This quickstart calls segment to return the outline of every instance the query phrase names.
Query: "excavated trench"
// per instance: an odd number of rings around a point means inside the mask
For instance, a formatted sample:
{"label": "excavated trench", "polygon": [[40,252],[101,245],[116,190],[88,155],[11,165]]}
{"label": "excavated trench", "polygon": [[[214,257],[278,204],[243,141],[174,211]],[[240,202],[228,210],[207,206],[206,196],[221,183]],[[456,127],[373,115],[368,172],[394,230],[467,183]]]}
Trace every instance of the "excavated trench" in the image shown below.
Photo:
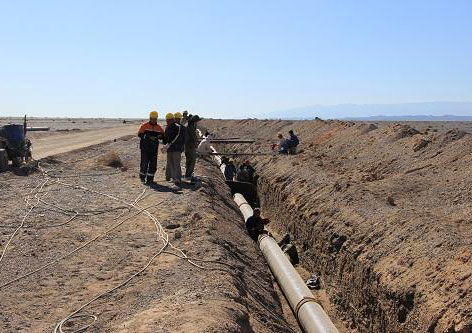
{"label": "excavated trench", "polygon": [[[404,323],[409,312],[414,306],[414,290],[407,290],[403,293],[397,293],[393,291],[386,291],[384,286],[380,285],[378,276],[373,272],[372,267],[362,262],[359,257],[362,248],[357,251],[347,251],[345,244],[348,238],[342,232],[336,233],[336,225],[322,222],[325,214],[333,216],[337,213],[336,209],[323,213],[311,210],[311,206],[301,202],[301,198],[294,199],[290,192],[290,186],[286,183],[289,179],[260,176],[256,187],[246,186],[237,182],[226,182],[233,193],[243,192],[247,197],[256,198],[252,200],[259,203],[264,216],[270,218],[271,223],[268,227],[275,237],[279,237],[287,232],[291,235],[292,243],[296,246],[300,260],[299,271],[304,275],[315,275],[320,277],[322,287],[327,298],[322,303],[329,302],[329,314],[341,333],[356,330],[363,332],[392,332],[392,319],[400,324]],[[393,300],[395,305],[389,309],[384,306]],[[279,294],[283,299],[283,295],[279,289]],[[318,296],[315,290],[313,295]]]}
{"label": "excavated trench", "polygon": [[[240,153],[265,152],[273,141],[274,133],[295,129],[303,138],[303,150],[297,156],[256,157],[250,158],[259,175],[257,190],[263,215],[271,219],[270,229],[279,236],[289,232],[300,257],[299,271],[317,275],[332,307],[328,313],[333,320],[340,319],[349,332],[443,332],[468,333],[471,326],[472,311],[470,307],[471,266],[470,231],[461,225],[470,221],[470,209],[466,199],[472,187],[468,179],[469,169],[471,135],[456,135],[457,130],[445,130],[428,136],[406,125],[387,125],[381,128],[348,122],[294,122],[247,120],[233,121],[207,120],[203,124],[218,137],[233,136],[237,133],[242,137],[255,139],[257,143],[251,146],[226,146],[225,150]],[[244,160],[236,156],[236,164]]]}
{"label": "excavated trench", "polygon": [[[379,282],[379,276],[359,256],[362,250],[354,251],[347,250],[345,244],[348,238],[342,233],[337,233],[335,225],[322,223],[324,213],[310,211],[311,207],[297,201],[290,194],[290,188],[279,178],[267,178],[261,175],[258,180],[257,187],[245,186],[236,182],[226,182],[233,194],[242,192],[247,196],[253,198],[253,202],[259,202],[264,216],[270,218],[271,222],[269,229],[276,238],[288,232],[291,236],[292,242],[297,248],[301,266],[297,269],[302,276],[315,275],[321,278],[322,294],[313,291],[315,298],[327,296],[327,299],[319,299],[320,303],[326,308],[328,313],[340,332],[349,332],[355,330],[363,332],[392,332],[392,319],[400,324],[404,323],[410,310],[414,307],[415,290],[411,289],[401,293],[386,290]],[[337,214],[336,210],[332,210],[326,214]],[[393,301],[395,305],[391,308],[387,304]],[[283,299],[283,294],[278,290],[279,296]],[[289,321],[291,316],[286,313],[286,317]]]}
{"label": "excavated trench", "polygon": [[[278,184],[261,177],[258,184],[258,191],[263,214],[271,219],[271,227],[277,234],[290,233],[293,242],[297,247],[301,266],[310,273],[320,277],[322,286],[332,305],[330,315],[344,322],[347,327],[359,329],[361,331],[381,332],[388,331],[388,322],[382,318],[389,313],[383,313],[380,304],[384,293],[370,267],[362,265],[356,260],[358,254],[347,251],[340,251],[347,239],[345,235],[333,233],[334,226],[321,223],[322,215],[316,212],[312,213],[308,223],[303,208],[292,203]],[[411,302],[405,305],[411,309]]]}

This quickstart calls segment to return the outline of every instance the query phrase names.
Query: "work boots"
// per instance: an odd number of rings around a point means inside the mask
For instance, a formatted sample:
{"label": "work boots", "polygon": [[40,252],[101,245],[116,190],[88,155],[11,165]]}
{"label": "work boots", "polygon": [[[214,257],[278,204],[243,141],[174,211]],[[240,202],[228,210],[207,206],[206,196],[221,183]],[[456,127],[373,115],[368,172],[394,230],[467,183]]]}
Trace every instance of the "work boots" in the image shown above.
{"label": "work boots", "polygon": [[282,248],[283,248],[285,244],[286,245],[290,243],[291,237],[290,239],[290,234],[288,233],[286,233],[282,239],[278,242],[279,247]]}
{"label": "work boots", "polygon": [[154,179],[154,177],[152,176],[148,176],[146,180],[146,184],[150,185],[155,184]]}

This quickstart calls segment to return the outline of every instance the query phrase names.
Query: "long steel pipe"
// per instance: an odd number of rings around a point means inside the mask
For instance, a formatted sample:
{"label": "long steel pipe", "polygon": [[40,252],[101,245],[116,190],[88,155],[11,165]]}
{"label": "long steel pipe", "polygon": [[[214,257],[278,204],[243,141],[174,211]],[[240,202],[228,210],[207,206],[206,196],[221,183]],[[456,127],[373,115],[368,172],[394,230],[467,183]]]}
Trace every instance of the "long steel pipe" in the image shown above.
{"label": "long steel pipe", "polygon": [[[338,333],[338,331],[324,310],[317,302],[308,288],[275,240],[268,235],[261,235],[258,240],[258,244],[270,268],[289,303],[298,321],[306,333]],[[253,213],[253,209],[247,202],[242,194],[236,193],[233,197],[240,210],[243,215],[245,222]],[[224,164],[221,163],[221,157],[217,155],[213,155],[221,170],[224,176]],[[213,153],[217,153],[216,149],[211,146]]]}
{"label": "long steel pipe", "polygon": [[[305,332],[310,333],[334,333],[338,331],[328,316],[323,309],[316,301],[308,288],[277,243],[273,238],[268,235],[261,235],[258,240],[259,246],[272,272],[277,280],[295,315]],[[234,196],[234,200],[242,213],[245,221],[254,214],[251,207],[246,201],[243,195],[236,193]]]}

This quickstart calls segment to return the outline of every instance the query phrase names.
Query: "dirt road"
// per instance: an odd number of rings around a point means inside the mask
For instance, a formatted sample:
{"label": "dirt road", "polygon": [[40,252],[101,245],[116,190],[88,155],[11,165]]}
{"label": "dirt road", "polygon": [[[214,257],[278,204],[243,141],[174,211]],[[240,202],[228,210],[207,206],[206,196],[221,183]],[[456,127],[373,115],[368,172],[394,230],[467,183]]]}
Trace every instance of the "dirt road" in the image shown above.
{"label": "dirt road", "polygon": [[34,139],[33,144],[33,156],[36,160],[46,157],[82,148],[101,143],[119,138],[128,135],[136,134],[137,128],[136,124],[116,127],[97,129],[85,131],[69,132],[64,132],[55,134],[40,138]]}

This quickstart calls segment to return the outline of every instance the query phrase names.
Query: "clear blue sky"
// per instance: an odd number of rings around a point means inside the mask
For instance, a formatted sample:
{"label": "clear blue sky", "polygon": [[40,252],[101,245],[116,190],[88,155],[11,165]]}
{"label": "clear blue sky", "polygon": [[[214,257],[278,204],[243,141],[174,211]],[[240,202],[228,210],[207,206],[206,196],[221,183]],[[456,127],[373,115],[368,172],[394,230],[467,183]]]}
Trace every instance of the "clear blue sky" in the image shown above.
{"label": "clear blue sky", "polygon": [[161,113],[185,109],[209,117],[244,117],[277,110],[316,104],[417,102],[443,100],[456,101],[472,101],[472,0],[393,0],[279,1],[275,0],[153,1],[86,0],[74,1],[0,0],[0,115],[111,117],[145,117],[150,109],[157,107]]}

